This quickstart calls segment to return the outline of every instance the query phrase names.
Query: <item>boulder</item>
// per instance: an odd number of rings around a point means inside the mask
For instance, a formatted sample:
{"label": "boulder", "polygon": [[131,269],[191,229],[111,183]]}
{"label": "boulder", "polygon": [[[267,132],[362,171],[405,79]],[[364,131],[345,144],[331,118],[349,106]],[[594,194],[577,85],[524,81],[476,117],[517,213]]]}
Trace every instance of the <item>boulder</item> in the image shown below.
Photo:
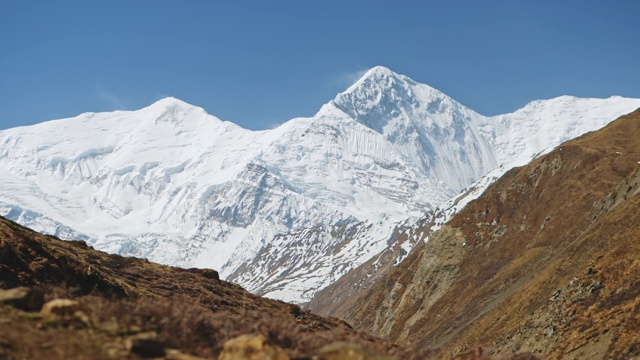
{"label": "boulder", "polygon": [[44,301],[44,292],[38,288],[21,287],[5,290],[0,290],[0,302],[25,311],[38,311],[42,308]]}
{"label": "boulder", "polygon": [[205,360],[204,358],[187,354],[184,353],[179,350],[175,349],[168,349],[166,350],[166,354],[165,356],[166,360]]}
{"label": "boulder", "polygon": [[80,310],[80,304],[78,301],[67,299],[55,299],[48,302],[41,308],[43,309],[39,312],[44,316],[72,316],[75,312]]}
{"label": "boulder", "polygon": [[159,340],[156,332],[145,332],[129,337],[126,341],[126,348],[131,352],[145,358],[161,357],[165,355],[165,345]]}
{"label": "boulder", "polygon": [[290,358],[284,350],[276,346],[270,345],[266,343],[266,339],[263,335],[247,334],[226,341],[223,345],[223,349],[218,358],[218,360],[290,360]]}

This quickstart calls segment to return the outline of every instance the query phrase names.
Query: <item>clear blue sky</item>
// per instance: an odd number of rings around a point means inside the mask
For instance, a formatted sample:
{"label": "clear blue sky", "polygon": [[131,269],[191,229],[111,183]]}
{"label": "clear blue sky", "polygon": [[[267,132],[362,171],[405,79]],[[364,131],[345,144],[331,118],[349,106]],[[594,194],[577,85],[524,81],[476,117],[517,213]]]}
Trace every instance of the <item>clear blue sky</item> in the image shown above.
{"label": "clear blue sky", "polygon": [[347,86],[364,70],[380,64],[441,90],[462,103],[485,115],[510,112],[535,99],[544,99],[566,94],[587,97],[607,97],[614,95],[640,98],[640,1],[329,1],[165,1],[161,0],[93,1],[43,1],[1,0],[0,5],[0,129],[73,116],[83,112],[141,108],[163,97],[173,96],[206,109],[209,113],[252,129],[264,129],[298,116],[310,116]]}

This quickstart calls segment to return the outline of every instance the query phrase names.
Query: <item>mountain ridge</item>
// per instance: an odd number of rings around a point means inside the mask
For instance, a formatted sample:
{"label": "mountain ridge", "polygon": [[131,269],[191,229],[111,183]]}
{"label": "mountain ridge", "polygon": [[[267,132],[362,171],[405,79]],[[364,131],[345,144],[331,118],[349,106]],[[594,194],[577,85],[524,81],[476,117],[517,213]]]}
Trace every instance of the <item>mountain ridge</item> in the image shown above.
{"label": "mountain ridge", "polygon": [[637,135],[640,122],[640,108],[603,128],[564,143],[527,165],[510,170],[476,199],[456,214],[424,243],[420,243],[403,262],[385,275],[359,299],[347,318],[355,327],[389,339],[399,344],[411,343],[419,348],[444,348],[443,358],[463,354],[477,344],[492,346],[496,354],[509,349],[543,354],[552,358],[632,358],[639,355],[636,332],[639,293],[637,248],[640,183],[640,139]]}

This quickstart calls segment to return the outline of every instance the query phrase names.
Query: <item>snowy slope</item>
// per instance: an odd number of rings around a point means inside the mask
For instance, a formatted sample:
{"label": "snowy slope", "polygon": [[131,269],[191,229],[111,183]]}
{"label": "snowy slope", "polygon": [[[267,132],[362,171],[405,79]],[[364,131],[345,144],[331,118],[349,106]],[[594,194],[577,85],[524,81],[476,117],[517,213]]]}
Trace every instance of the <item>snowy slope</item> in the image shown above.
{"label": "snowy slope", "polygon": [[640,100],[615,97],[608,99],[581,99],[566,97],[532,103],[514,113],[487,118],[472,111],[439,91],[378,66],[322,108],[314,117],[293,119],[270,131],[250,131],[208,115],[204,110],[169,97],[138,111],[81,114],[77,117],[0,131],[0,214],[30,227],[65,238],[83,238],[99,249],[185,267],[211,267],[219,270],[222,276],[240,283],[255,292],[294,302],[307,302],[316,292],[385,248],[394,228],[425,216],[486,174],[519,165],[560,142],[598,128],[622,114],[640,107]]}

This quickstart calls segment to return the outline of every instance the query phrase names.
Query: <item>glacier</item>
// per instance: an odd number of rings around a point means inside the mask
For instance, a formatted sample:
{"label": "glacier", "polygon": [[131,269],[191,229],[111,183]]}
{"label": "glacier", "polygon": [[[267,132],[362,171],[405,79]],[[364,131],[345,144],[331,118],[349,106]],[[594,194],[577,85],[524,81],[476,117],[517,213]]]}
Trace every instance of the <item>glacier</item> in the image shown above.
{"label": "glacier", "polygon": [[222,277],[261,295],[297,303],[308,302],[316,292],[388,247],[393,233],[409,227],[418,220],[454,213],[465,201],[452,201],[475,183],[486,185],[510,168],[524,164],[562,142],[600,128],[616,118],[640,107],[640,100],[619,97],[588,99],[566,96],[533,102],[514,112],[486,118],[431,87],[380,66],[369,70],[363,77],[324,106],[311,118],[294,118],[271,130],[251,131],[206,113],[203,109],[169,97],[140,110],[82,114],[76,117],[0,131],[0,214],[33,229],[67,239],[83,239],[99,250],[144,258],[174,266],[215,268]]}

